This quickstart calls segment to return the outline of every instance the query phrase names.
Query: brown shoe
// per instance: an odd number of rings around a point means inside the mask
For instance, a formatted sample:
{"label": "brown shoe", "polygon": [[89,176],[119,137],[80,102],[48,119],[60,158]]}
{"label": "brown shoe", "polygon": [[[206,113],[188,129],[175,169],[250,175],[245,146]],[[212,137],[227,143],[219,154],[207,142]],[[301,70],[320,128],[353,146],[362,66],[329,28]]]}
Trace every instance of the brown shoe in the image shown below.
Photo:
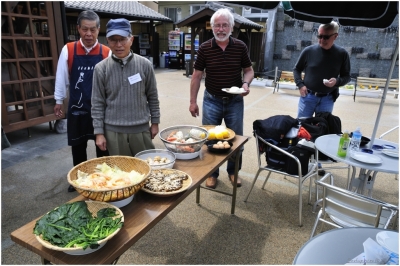
{"label": "brown shoe", "polygon": [[208,177],[210,178],[207,178],[206,183],[206,187],[207,187],[215,189],[217,184],[217,180],[218,182],[217,178],[212,177]]}
{"label": "brown shoe", "polygon": [[[242,181],[240,177],[238,175],[237,182],[237,187],[241,187],[242,183]],[[229,175],[229,178],[233,186],[234,182],[234,175]]]}

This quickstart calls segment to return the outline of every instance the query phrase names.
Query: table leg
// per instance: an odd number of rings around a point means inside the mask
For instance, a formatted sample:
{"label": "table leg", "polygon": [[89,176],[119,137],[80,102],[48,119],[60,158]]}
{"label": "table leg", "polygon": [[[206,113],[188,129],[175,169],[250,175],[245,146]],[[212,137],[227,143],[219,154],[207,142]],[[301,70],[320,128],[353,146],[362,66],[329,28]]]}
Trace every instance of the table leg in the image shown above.
{"label": "table leg", "polygon": [[52,263],[48,260],[42,257],[41,256],[41,261],[42,265],[52,265]]}
{"label": "table leg", "polygon": [[196,190],[196,203],[199,204],[200,198],[200,190],[201,186],[198,186]]}
{"label": "table leg", "polygon": [[234,180],[232,196],[231,214],[234,214],[235,210],[236,197],[237,191],[237,183],[239,167],[240,154],[241,150],[240,150],[236,153],[235,160],[235,169]]}

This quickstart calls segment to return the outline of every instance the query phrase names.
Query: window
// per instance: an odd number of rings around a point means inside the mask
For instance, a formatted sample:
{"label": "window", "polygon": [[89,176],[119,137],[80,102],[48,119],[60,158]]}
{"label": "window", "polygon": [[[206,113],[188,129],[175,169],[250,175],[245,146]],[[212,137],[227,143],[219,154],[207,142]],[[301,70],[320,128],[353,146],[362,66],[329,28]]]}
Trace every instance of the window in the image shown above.
{"label": "window", "polygon": [[177,8],[166,8],[168,7],[164,8],[164,10],[165,16],[169,17],[172,21],[177,22],[178,19]]}
{"label": "window", "polygon": [[205,7],[205,5],[191,5],[190,8],[190,14],[196,13],[196,12]]}

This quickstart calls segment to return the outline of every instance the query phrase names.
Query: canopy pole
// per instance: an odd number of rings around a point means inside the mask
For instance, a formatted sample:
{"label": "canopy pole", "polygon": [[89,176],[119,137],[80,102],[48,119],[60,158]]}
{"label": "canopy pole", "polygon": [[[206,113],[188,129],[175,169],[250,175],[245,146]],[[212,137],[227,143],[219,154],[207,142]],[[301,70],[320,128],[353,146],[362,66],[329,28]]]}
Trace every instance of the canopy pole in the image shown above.
{"label": "canopy pole", "polygon": [[371,148],[374,143],[374,142],[376,134],[380,119],[384,103],[385,103],[386,96],[391,77],[392,77],[393,72],[398,54],[399,50],[399,39],[397,39],[396,47],[395,52],[393,56],[391,65],[388,76],[382,96],[381,102],[379,108],[376,121],[374,127],[373,132],[371,136],[370,146]]}

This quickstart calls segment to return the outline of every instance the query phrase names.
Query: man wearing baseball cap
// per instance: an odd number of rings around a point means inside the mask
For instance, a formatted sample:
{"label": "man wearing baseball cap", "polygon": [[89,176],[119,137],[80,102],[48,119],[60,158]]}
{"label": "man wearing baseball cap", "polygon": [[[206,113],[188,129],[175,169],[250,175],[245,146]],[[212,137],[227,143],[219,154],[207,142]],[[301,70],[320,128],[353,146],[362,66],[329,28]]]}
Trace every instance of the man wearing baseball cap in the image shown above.
{"label": "man wearing baseball cap", "polygon": [[97,64],[94,71],[92,99],[92,113],[94,132],[96,136],[96,145],[102,150],[109,150],[110,155],[134,156],[141,151],[155,148],[152,140],[159,133],[160,113],[157,85],[152,63],[146,58],[132,52],[131,47],[134,39],[129,21],[123,18],[109,20],[107,24],[106,35],[109,46],[112,52],[112,56]]}

